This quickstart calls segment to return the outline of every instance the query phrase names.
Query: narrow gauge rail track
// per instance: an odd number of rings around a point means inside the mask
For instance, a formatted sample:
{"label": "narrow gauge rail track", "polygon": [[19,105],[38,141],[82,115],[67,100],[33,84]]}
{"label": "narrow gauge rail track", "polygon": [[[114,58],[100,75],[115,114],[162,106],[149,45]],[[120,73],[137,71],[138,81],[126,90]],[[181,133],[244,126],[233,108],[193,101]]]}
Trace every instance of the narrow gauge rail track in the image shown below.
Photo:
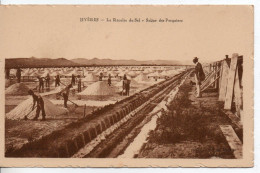
{"label": "narrow gauge rail track", "polygon": [[19,149],[12,151],[5,152],[5,157],[50,157],[54,158],[59,157],[71,157],[86,145],[92,141],[100,134],[107,129],[108,129],[122,119],[131,112],[135,112],[136,115],[130,119],[127,125],[123,124],[122,132],[116,131],[112,132],[116,135],[109,135],[105,138],[112,140],[105,147],[101,147],[106,143],[102,142],[89,153],[86,157],[106,157],[110,152],[116,142],[121,140],[124,136],[126,134],[144,119],[145,115],[149,112],[163,99],[165,95],[171,91],[184,76],[188,74],[190,69],[167,80],[154,85],[135,94],[112,105],[106,106],[94,112],[88,116],[76,122],[74,122],[68,125],[63,129],[55,131],[50,134],[46,135],[39,139],[29,142]]}

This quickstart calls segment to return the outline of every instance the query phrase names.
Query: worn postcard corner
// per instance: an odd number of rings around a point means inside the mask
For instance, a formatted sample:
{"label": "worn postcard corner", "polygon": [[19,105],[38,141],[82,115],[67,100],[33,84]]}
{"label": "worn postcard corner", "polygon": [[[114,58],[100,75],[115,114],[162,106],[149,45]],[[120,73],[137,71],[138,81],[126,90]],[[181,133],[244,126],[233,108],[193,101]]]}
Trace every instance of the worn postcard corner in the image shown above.
{"label": "worn postcard corner", "polygon": [[254,116],[253,112],[254,98],[253,88],[254,46],[254,7],[250,5],[181,5],[108,6],[104,5],[56,6],[1,6],[0,7],[0,63],[1,69],[0,102],[0,166],[7,167],[254,167],[254,139],[253,134]]}

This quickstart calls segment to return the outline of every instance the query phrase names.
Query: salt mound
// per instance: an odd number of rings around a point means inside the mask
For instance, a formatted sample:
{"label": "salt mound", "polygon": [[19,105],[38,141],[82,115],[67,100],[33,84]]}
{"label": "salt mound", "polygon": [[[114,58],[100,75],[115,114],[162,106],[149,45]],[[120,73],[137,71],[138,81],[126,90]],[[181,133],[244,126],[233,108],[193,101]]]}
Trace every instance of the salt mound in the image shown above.
{"label": "salt mound", "polygon": [[134,78],[137,82],[149,82],[150,81],[147,75],[146,75],[142,73],[141,74]]}
{"label": "salt mound", "polygon": [[158,72],[154,72],[148,75],[150,77],[160,77],[162,75]]}
{"label": "salt mound", "polygon": [[[9,119],[23,119],[27,114],[27,118],[29,119],[33,119],[35,117],[36,113],[36,106],[35,104],[35,109],[31,112],[33,104],[33,100],[31,96],[30,98],[26,100],[21,103],[11,111],[10,112],[6,114],[6,118]],[[46,118],[54,118],[59,115],[62,115],[68,113],[68,110],[64,108],[60,107],[57,106],[47,99],[45,98],[43,98],[44,102],[45,114],[46,112]],[[42,117],[42,115],[40,111],[39,119],[43,118]]]}
{"label": "salt mound", "polygon": [[130,86],[133,85],[131,86],[135,85],[133,86],[138,85],[140,84],[134,79],[131,79]]}
{"label": "salt mound", "polygon": [[136,76],[136,73],[133,71],[130,71],[130,72],[126,74],[132,77]]}
{"label": "salt mound", "polygon": [[[135,79],[131,79],[130,82],[130,87],[133,86],[139,86],[140,85]],[[115,84],[114,85],[114,86],[119,87],[123,87],[123,80],[120,81]]]}
{"label": "salt mound", "polygon": [[61,86],[57,86],[53,91],[54,92],[58,92],[62,91],[63,88]]}
{"label": "salt mound", "polygon": [[17,83],[15,84],[14,84],[10,86],[5,90],[5,94],[10,95],[28,95],[28,91],[29,89],[25,84],[21,83]]}
{"label": "salt mound", "polygon": [[161,76],[166,77],[164,76],[169,76],[169,72],[167,71],[163,71],[161,74]]}
{"label": "salt mound", "polygon": [[115,93],[115,89],[107,84],[107,81],[100,81],[96,82],[90,85],[83,91],[77,94],[80,95],[113,95]]}
{"label": "salt mound", "polygon": [[113,85],[117,87],[122,87],[123,85],[123,81],[120,81],[116,83]]}
{"label": "salt mound", "polygon": [[82,82],[91,82],[99,80],[98,79],[95,75],[91,74],[87,74],[85,78],[82,79]]}

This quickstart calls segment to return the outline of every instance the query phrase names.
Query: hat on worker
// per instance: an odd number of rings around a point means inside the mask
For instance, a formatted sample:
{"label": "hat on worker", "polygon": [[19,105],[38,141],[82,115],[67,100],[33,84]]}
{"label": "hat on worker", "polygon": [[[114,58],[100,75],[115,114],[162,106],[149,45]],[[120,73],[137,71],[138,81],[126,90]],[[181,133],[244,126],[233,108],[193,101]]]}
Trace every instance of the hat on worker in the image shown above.
{"label": "hat on worker", "polygon": [[194,57],[193,61],[194,60],[198,61],[198,58],[197,57]]}
{"label": "hat on worker", "polygon": [[198,62],[198,58],[196,57],[193,58],[193,63],[197,63]]}

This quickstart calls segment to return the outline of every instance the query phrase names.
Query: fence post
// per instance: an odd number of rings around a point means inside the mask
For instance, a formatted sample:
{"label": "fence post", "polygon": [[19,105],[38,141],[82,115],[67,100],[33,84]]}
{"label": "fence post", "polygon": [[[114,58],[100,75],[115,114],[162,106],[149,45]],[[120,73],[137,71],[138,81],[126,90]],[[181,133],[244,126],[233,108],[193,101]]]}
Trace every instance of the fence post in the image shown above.
{"label": "fence post", "polygon": [[223,60],[222,63],[222,70],[220,86],[219,93],[219,101],[225,101],[225,98],[227,86],[228,81],[229,67],[226,60]]}
{"label": "fence post", "polygon": [[220,75],[218,82],[218,93],[219,93],[221,85],[222,76],[223,66],[222,67],[223,61],[220,61],[219,64],[220,72],[219,73],[219,77]]}
{"label": "fence post", "polygon": [[237,53],[236,53],[232,55],[232,57],[230,65],[229,73],[228,77],[227,90],[226,94],[225,99],[224,109],[230,110],[231,108],[232,101],[233,97],[233,93],[235,77],[237,65],[238,55]]}
{"label": "fence post", "polygon": [[237,67],[236,72],[234,86],[234,99],[236,107],[236,112],[238,117],[240,118],[240,113],[241,99],[241,95],[239,83],[238,69]]}

